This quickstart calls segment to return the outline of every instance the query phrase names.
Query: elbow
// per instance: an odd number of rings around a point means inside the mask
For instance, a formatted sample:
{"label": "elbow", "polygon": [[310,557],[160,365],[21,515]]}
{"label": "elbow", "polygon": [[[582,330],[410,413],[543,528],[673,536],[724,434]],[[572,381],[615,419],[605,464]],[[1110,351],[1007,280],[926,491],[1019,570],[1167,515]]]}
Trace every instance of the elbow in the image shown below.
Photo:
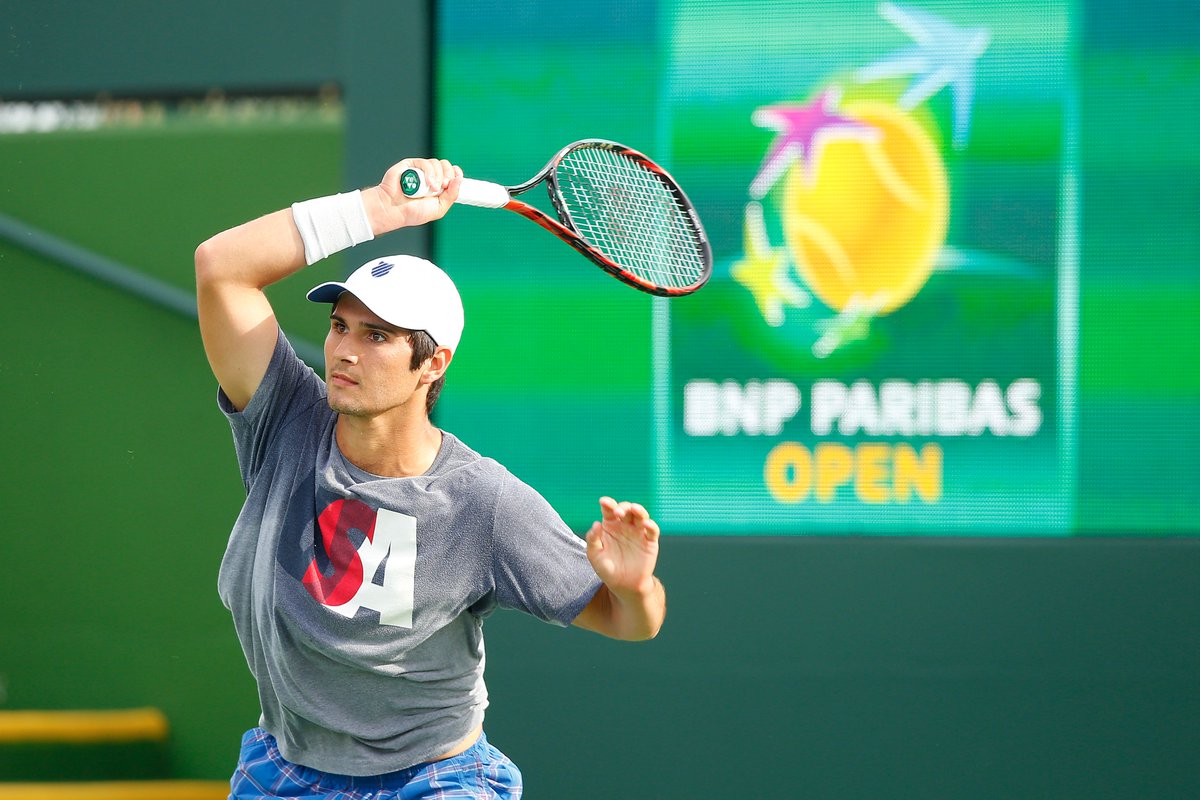
{"label": "elbow", "polygon": [[197,247],[194,254],[194,260],[196,283],[200,286],[213,281],[217,272],[217,265],[218,261],[213,240],[210,238]]}
{"label": "elbow", "polygon": [[242,274],[240,262],[234,259],[227,243],[223,241],[219,234],[199,244],[194,253],[195,281],[198,293],[243,281],[246,277]]}
{"label": "elbow", "polygon": [[206,240],[197,247],[194,254],[194,262],[196,283],[198,287],[202,285],[207,281],[211,279],[213,268],[213,258],[211,240]]}

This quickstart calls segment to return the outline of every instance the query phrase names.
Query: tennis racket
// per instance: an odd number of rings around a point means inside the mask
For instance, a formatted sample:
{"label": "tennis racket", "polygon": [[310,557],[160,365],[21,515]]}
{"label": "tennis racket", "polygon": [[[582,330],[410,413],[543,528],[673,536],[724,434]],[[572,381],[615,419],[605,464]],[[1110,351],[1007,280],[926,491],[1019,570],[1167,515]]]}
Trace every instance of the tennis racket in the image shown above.
{"label": "tennis racket", "polygon": [[[537,175],[521,185],[511,186],[464,178],[457,202],[465,205],[513,210],[551,232],[607,272],[632,287],[659,296],[686,295],[704,286],[712,272],[711,247],[696,211],[680,187],[667,172],[643,154],[615,142],[593,139],[574,142],[559,151]],[[527,203],[513,198],[544,182],[558,220]],[[433,194],[419,169],[407,169],[400,176],[401,189],[409,198]]]}

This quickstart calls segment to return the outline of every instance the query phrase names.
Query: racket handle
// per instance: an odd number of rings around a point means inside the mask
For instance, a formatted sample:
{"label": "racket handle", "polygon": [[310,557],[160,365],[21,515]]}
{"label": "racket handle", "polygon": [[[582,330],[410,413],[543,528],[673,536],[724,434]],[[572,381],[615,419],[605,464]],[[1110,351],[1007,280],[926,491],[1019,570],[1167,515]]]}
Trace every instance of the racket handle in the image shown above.
{"label": "racket handle", "polygon": [[[512,199],[508,191],[503,185],[464,177],[456,203],[489,208],[502,208]],[[422,171],[414,168],[409,168],[401,174],[400,182],[402,191],[407,197],[415,198],[439,194],[441,192],[431,190]]]}

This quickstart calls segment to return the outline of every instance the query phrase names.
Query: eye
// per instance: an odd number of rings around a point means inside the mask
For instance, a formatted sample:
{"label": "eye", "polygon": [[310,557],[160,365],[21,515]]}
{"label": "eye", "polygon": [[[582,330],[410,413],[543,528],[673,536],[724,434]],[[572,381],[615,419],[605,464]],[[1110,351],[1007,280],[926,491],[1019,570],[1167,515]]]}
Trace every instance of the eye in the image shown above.
{"label": "eye", "polygon": [[369,340],[375,343],[382,343],[387,341],[387,337],[384,333],[377,331],[372,331],[369,335]]}
{"label": "eye", "polygon": [[337,320],[331,320],[331,329],[332,331],[340,334],[344,334],[347,329],[345,325],[341,322]]}

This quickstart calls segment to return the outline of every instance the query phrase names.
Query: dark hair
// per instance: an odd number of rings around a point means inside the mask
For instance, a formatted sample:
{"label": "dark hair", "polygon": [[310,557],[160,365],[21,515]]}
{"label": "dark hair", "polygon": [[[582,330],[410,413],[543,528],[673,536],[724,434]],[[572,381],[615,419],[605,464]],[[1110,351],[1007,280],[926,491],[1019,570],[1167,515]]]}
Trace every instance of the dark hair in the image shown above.
{"label": "dark hair", "polygon": [[[437,346],[431,336],[424,330],[416,330],[409,333],[409,342],[412,349],[410,368],[414,370],[418,369],[422,363],[431,358],[435,354]],[[431,414],[445,382],[445,374],[429,385],[426,401],[426,414]]]}

